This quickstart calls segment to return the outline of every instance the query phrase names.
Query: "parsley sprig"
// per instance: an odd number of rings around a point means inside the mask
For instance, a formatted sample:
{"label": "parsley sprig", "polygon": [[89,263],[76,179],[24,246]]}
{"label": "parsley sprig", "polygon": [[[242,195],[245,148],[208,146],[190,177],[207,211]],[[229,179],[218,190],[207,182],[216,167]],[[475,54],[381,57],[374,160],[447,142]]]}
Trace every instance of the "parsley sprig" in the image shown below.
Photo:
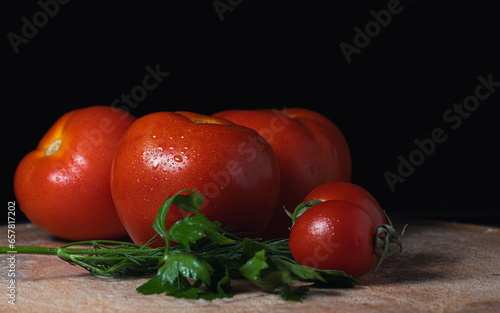
{"label": "parsley sprig", "polygon": [[[138,293],[146,294],[164,294],[180,298],[212,300],[218,298],[232,297],[231,279],[246,279],[267,292],[279,291],[284,300],[301,301],[308,289],[310,284],[296,284],[297,281],[304,282],[320,287],[351,287],[360,280],[341,271],[321,270],[297,264],[293,259],[288,248],[288,239],[265,241],[245,237],[222,227],[218,221],[211,221],[202,213],[187,216],[173,225],[170,229],[166,229],[166,219],[169,209],[173,205],[187,212],[194,213],[199,212],[205,196],[194,189],[180,191],[171,197],[167,198],[159,210],[153,226],[157,233],[165,242],[165,247],[155,248],[149,247],[150,242],[142,246],[127,242],[103,240],[83,241],[66,244],[58,248],[26,247],[16,246],[18,254],[33,254],[56,255],[68,263],[86,268],[92,276],[113,277],[155,275],[145,283],[137,288]],[[0,255],[9,252],[8,247],[0,247]],[[93,248],[81,248],[82,245],[91,245]]]}

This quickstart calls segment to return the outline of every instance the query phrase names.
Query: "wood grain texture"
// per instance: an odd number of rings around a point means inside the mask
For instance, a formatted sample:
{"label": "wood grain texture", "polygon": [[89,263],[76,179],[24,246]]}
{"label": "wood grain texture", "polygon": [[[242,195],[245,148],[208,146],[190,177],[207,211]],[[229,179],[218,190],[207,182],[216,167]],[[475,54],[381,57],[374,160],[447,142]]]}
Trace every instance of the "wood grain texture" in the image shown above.
{"label": "wood grain texture", "polygon": [[[0,256],[0,280],[2,286],[0,296],[0,311],[17,312],[157,312],[267,312],[471,312],[500,312],[500,229],[480,226],[422,221],[410,221],[404,241],[404,250],[386,261],[377,272],[371,272],[362,277],[360,285],[352,289],[311,289],[303,303],[294,303],[283,301],[278,294],[266,293],[242,280],[235,280],[232,285],[235,296],[230,299],[218,299],[213,301],[176,299],[162,295],[143,296],[137,293],[134,288],[145,282],[147,278],[114,279],[110,278],[92,278],[81,268],[67,264],[56,257],[48,256],[16,255],[16,306],[7,304],[8,264],[6,255]],[[66,243],[50,236],[31,224],[16,226],[16,245],[27,245],[56,247]],[[0,246],[7,246],[6,226],[0,229]]]}

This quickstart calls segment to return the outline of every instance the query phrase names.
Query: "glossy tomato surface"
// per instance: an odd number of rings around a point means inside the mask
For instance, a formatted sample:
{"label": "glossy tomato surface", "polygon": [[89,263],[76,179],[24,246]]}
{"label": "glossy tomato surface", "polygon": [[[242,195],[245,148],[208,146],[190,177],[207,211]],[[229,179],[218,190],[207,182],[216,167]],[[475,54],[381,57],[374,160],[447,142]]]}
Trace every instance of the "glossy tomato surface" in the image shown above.
{"label": "glossy tomato surface", "polygon": [[[209,219],[220,221],[223,225],[236,227],[235,231],[249,232],[257,236],[268,223],[278,200],[280,179],[277,160],[269,144],[255,131],[235,124],[224,119],[187,112],[158,112],[141,117],[130,127],[120,141],[113,165],[111,184],[113,197],[119,215],[128,233],[135,243],[143,244],[156,235],[152,225],[158,210],[168,195],[172,196],[182,189],[196,189],[207,196],[200,212],[205,214]],[[167,228],[188,214],[174,207],[170,209],[167,218]],[[153,246],[163,245],[163,241],[159,240]]]}
{"label": "glossy tomato surface", "polygon": [[306,109],[296,108],[279,110],[233,110],[216,113],[215,116],[226,118],[237,124],[254,129],[268,141],[272,147],[278,160],[281,178],[280,197],[273,217],[263,235],[266,238],[287,238],[289,233],[290,220],[282,208],[293,210],[314,187],[329,181],[349,181],[351,177],[351,160],[348,146],[344,137],[335,124],[321,114]]}
{"label": "glossy tomato surface", "polygon": [[363,188],[355,184],[347,182],[329,182],[318,186],[311,191],[305,198],[304,201],[318,200],[322,201],[335,200],[343,200],[352,202],[358,205],[368,213],[377,227],[386,223],[386,219],[382,209],[376,199],[367,191]]}
{"label": "glossy tomato surface", "polygon": [[125,236],[126,232],[119,219],[113,204],[109,182],[114,152],[123,133],[136,120],[133,116],[121,110],[103,106],[95,106],[72,111],[59,118],[43,137],[36,149],[25,156],[17,167],[14,180],[14,187],[17,200],[23,213],[36,225],[55,236],[71,240],[104,239],[119,238]]}
{"label": "glossy tomato surface", "polygon": [[300,264],[320,269],[343,271],[350,275],[359,277],[367,273],[374,265],[377,259],[373,245],[373,238],[376,228],[371,218],[362,208],[351,202],[338,200],[320,202],[311,207],[298,218],[291,231],[289,241],[289,248],[295,260]]}

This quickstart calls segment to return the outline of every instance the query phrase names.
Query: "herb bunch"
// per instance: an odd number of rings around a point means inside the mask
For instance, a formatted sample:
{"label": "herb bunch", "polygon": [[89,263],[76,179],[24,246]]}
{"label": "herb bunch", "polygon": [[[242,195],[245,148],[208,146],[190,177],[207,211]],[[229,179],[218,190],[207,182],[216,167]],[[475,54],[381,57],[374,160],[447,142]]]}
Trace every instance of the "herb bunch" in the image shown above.
{"label": "herb bunch", "polygon": [[[180,190],[173,196],[167,198],[159,210],[153,226],[157,233],[165,242],[165,247],[153,248],[148,246],[154,239],[142,246],[127,242],[104,240],[74,242],[64,245],[59,248],[27,247],[16,246],[17,254],[28,254],[56,255],[70,264],[83,267],[93,276],[117,277],[155,275],[136,290],[142,294],[162,294],[182,298],[211,300],[217,298],[232,297],[231,278],[244,278],[267,292],[272,292],[279,288],[282,299],[300,301],[308,289],[308,285],[293,286],[295,281],[307,282],[319,287],[351,287],[360,280],[341,271],[316,269],[295,263],[290,253],[287,239],[264,241],[244,237],[227,229],[222,228],[219,222],[210,220],[202,213],[187,217],[178,221],[167,231],[165,223],[169,208],[173,205],[187,212],[193,213],[198,212],[204,201],[204,195],[195,190]],[[0,254],[9,253],[9,247],[0,247]],[[83,245],[91,245],[93,248],[79,248]]]}

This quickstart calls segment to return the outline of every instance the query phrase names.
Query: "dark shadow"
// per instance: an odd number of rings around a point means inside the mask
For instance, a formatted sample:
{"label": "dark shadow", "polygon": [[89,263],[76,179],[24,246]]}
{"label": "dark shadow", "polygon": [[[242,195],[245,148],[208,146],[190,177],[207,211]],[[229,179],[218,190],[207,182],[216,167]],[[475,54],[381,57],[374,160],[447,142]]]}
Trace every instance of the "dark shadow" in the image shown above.
{"label": "dark shadow", "polygon": [[430,281],[436,281],[453,278],[449,271],[454,268],[454,264],[459,260],[448,253],[444,251],[434,251],[436,252],[397,253],[383,263],[376,272],[372,269],[368,274],[361,278],[361,285],[401,284],[410,283],[422,283]]}

